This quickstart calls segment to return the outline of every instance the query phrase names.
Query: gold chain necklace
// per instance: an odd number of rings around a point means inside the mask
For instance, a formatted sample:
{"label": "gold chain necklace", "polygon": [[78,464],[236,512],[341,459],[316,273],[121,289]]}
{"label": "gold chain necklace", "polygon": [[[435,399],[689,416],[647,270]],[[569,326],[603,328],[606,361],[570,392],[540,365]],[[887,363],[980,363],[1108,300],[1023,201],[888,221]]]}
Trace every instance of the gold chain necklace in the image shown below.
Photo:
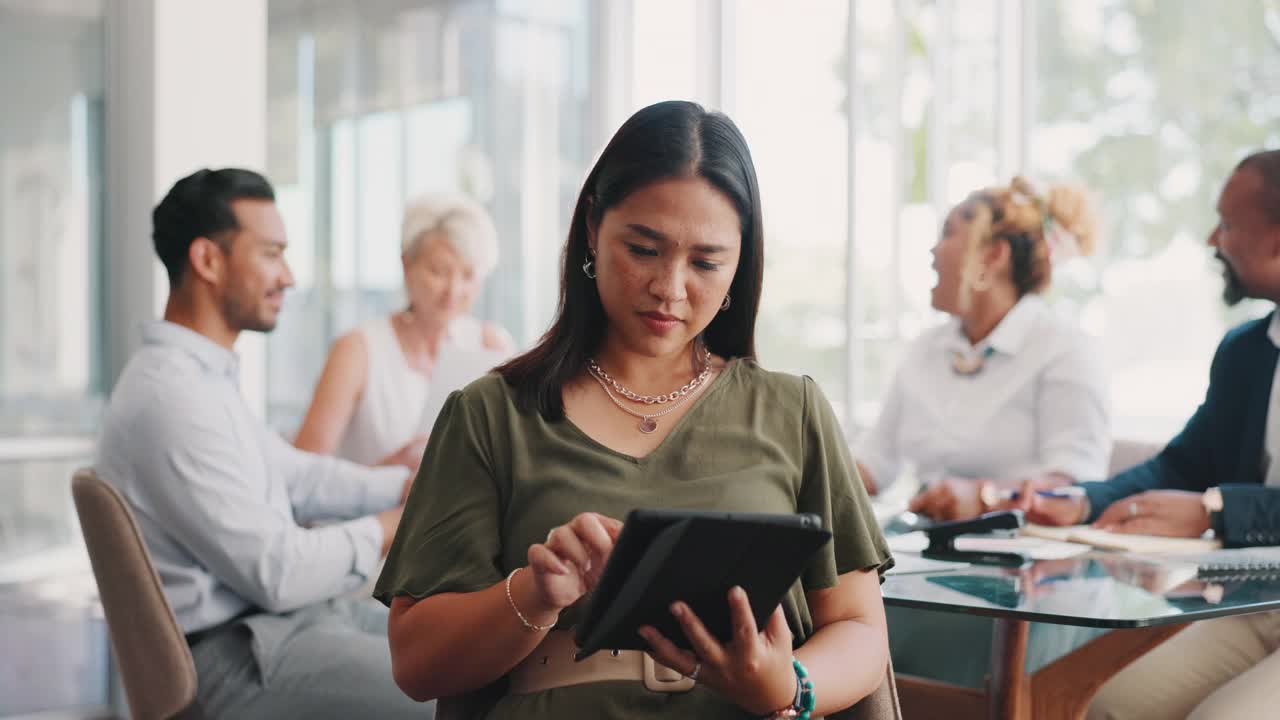
{"label": "gold chain necklace", "polygon": [[628,408],[614,394],[607,383],[597,372],[595,368],[589,366],[588,370],[590,375],[598,382],[609,398],[619,409],[632,416],[641,419],[636,428],[642,433],[650,434],[656,431],[658,426],[657,419],[676,410],[698,395],[706,385],[700,382],[692,391],[687,393],[671,406],[659,412],[648,414],[641,413]]}
{"label": "gold chain necklace", "polygon": [[701,372],[690,381],[680,388],[672,392],[654,396],[640,395],[622,385],[599,366],[594,358],[588,358],[588,369],[596,377],[610,384],[616,393],[634,402],[646,404],[663,404],[681,398],[685,396],[704,382],[711,372],[711,354],[708,348],[704,348],[702,362],[703,368]]}

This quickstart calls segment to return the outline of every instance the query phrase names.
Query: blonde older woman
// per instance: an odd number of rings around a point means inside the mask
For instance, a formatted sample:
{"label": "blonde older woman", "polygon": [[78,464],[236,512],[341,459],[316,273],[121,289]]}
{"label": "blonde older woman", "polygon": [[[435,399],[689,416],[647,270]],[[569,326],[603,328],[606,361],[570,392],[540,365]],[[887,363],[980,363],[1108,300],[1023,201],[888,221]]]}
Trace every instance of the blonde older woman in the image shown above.
{"label": "blonde older woman", "polygon": [[510,351],[514,345],[508,333],[496,325],[481,322],[468,314],[485,276],[495,267],[498,257],[497,233],[492,221],[481,205],[456,193],[424,196],[410,203],[405,212],[402,231],[402,258],[408,307],[343,335],[333,346],[294,445],[316,453],[332,454],[365,464],[398,464],[416,468],[427,438],[419,433],[430,381],[438,357],[454,348]]}

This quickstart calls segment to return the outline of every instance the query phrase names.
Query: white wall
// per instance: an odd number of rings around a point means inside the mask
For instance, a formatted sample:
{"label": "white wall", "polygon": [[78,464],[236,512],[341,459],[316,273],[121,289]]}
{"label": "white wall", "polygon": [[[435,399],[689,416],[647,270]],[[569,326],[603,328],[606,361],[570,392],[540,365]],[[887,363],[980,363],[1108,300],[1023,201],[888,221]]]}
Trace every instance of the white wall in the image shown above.
{"label": "white wall", "polygon": [[[168,283],[151,246],[150,212],[176,180],[199,168],[237,166],[261,171],[265,168],[267,0],[120,0],[108,4],[108,235],[110,315],[109,354],[110,377],[113,381],[139,342],[139,323],[160,316]],[[261,335],[247,334],[239,341],[242,389],[253,408],[261,413],[265,403],[265,341]]]}

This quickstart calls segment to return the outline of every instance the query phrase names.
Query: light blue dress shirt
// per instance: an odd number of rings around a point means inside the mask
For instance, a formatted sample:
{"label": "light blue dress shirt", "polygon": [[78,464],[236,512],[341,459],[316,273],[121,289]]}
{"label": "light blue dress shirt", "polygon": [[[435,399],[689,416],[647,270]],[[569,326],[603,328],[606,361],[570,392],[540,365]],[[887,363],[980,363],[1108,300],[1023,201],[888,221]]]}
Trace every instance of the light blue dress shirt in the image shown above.
{"label": "light blue dress shirt", "polygon": [[[190,329],[168,322],[154,322],[143,328],[144,345],[130,360],[115,387],[103,425],[96,467],[100,477],[118,489],[129,502],[180,626],[188,633],[216,625],[254,608],[277,614],[343,595],[360,587],[377,568],[384,534],[372,514],[397,505],[408,473],[404,468],[372,468],[295,449],[250,412],[239,390],[237,355]],[[344,521],[307,528],[307,522],[336,519]]]}

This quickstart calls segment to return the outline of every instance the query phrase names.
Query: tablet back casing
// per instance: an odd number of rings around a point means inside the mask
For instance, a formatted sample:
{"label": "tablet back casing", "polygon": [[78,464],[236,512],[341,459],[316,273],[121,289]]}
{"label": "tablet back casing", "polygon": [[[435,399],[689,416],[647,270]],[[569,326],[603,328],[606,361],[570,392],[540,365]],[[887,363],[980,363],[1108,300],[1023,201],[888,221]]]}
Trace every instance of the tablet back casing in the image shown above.
{"label": "tablet back casing", "polygon": [[647,644],[636,632],[641,625],[652,625],[683,649],[691,647],[668,607],[678,599],[688,604],[712,634],[727,642],[733,631],[726,593],[736,584],[746,590],[758,628],[762,628],[789,588],[796,582],[817,551],[832,537],[816,515],[713,512],[645,509],[631,512],[575,634],[581,657],[601,649],[647,649]]}

